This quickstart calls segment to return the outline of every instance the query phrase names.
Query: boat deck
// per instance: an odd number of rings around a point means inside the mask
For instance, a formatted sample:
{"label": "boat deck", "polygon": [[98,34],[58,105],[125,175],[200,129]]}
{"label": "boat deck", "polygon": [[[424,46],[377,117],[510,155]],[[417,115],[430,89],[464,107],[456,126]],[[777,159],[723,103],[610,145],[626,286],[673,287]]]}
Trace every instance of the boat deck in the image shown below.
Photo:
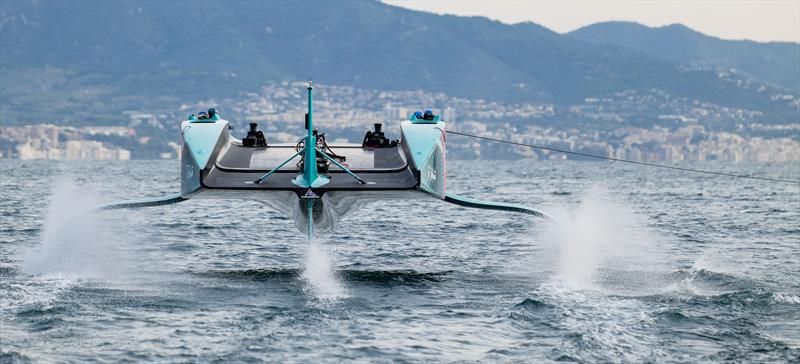
{"label": "boat deck", "polygon": [[[217,163],[217,168],[228,171],[260,171],[267,172],[296,153],[294,145],[285,144],[259,148],[231,145],[225,154]],[[364,148],[359,145],[331,145],[330,149],[338,155],[347,157],[345,161],[341,163],[353,172],[362,171],[379,171],[400,170],[407,167],[407,163],[401,147],[383,148]],[[292,171],[299,172],[296,162],[291,162],[279,169],[283,171]],[[337,166],[331,165],[331,170],[340,170]]]}
{"label": "boat deck", "polygon": [[[233,143],[223,156],[217,160],[215,166],[202,180],[206,188],[219,189],[304,190],[291,182],[301,171],[298,167],[300,156],[288,163],[259,185],[252,182],[257,179],[296,153],[294,144],[281,144],[258,148],[240,146]],[[364,148],[359,145],[349,144],[347,145],[330,145],[331,150],[337,154],[347,158],[342,164],[367,182],[369,184],[361,184],[336,165],[331,164],[328,173],[319,173],[331,179],[329,183],[315,190],[390,190],[411,189],[417,187],[417,178],[409,166],[402,146],[387,148]]]}

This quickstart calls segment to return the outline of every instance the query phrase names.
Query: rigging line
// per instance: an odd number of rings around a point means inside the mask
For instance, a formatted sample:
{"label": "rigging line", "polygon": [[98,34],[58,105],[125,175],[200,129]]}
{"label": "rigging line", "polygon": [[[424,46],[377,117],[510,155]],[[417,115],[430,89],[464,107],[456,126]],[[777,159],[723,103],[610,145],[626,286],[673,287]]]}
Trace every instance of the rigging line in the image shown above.
{"label": "rigging line", "polygon": [[562,153],[607,160],[647,166],[699,173],[740,178],[789,183],[800,184],[799,180],[791,180],[763,177],[727,173],[723,172],[711,171],[657,164],[602,156],[553,148],[504,140],[488,137],[458,132],[447,130],[447,134],[459,135],[473,138],[502,143]]}

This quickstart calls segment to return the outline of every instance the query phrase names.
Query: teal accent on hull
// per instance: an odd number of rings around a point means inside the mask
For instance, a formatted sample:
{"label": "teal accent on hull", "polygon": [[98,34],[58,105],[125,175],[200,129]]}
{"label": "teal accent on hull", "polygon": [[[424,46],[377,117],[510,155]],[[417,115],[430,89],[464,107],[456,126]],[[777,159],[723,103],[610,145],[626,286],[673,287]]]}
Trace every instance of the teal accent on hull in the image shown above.
{"label": "teal accent on hull", "polygon": [[328,178],[324,176],[317,176],[317,178],[310,183],[308,181],[303,175],[299,175],[293,179],[292,183],[300,187],[305,188],[317,188],[323,186],[329,182]]}
{"label": "teal accent on hull", "polygon": [[221,121],[206,123],[200,123],[184,122],[183,128],[183,138],[200,170],[205,169],[221,135],[228,125],[227,121]]}
{"label": "teal accent on hull", "polygon": [[545,214],[537,210],[522,205],[506,203],[485,201],[478,200],[465,197],[450,193],[447,193],[444,201],[465,207],[514,212],[528,214],[551,221],[555,221]]}
{"label": "teal accent on hull", "polygon": [[198,167],[187,144],[184,141],[181,154],[181,192],[182,196],[189,196],[200,190],[202,186],[200,181],[201,177],[201,171]]}
{"label": "teal accent on hull", "polygon": [[436,145],[441,144],[444,138],[443,133],[445,126],[445,122],[438,122],[435,124],[416,124],[409,122],[403,122],[401,125],[403,136],[403,142],[408,144],[415,167],[420,169],[424,166],[430,155],[434,150]]}
{"label": "teal accent on hull", "polygon": [[446,190],[446,174],[445,157],[443,147],[443,145],[435,145],[433,150],[430,154],[425,163],[420,169],[419,180],[419,189],[437,197],[442,199],[445,198]]}

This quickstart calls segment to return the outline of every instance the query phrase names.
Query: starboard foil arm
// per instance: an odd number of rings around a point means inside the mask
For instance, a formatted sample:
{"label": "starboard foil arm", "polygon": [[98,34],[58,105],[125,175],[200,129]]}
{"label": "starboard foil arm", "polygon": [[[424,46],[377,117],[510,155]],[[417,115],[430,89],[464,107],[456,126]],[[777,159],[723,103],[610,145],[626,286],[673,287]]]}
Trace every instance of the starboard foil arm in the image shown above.
{"label": "starboard foil arm", "polygon": [[181,193],[175,193],[169,195],[151,198],[146,198],[135,200],[121,201],[107,204],[97,207],[97,210],[108,210],[130,208],[137,208],[172,204],[184,201],[187,199],[182,197]]}
{"label": "starboard foil arm", "polygon": [[540,211],[522,205],[496,202],[484,201],[469,198],[450,193],[445,194],[444,201],[461,206],[473,208],[505,211],[528,214],[550,221],[555,222],[552,218]]}

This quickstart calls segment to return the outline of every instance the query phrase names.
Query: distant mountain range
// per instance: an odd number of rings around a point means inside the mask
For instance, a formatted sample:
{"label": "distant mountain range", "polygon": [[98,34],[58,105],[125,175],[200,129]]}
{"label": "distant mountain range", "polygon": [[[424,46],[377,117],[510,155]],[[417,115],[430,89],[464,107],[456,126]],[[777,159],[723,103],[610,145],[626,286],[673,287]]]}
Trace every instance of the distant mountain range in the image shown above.
{"label": "distant mountain range", "polygon": [[[722,41],[679,27],[653,29],[627,24],[598,24],[563,36],[533,23],[509,25],[479,17],[444,16],[409,10],[371,1],[336,2],[328,1],[273,2],[247,1],[20,1],[0,1],[0,123],[89,120],[108,122],[124,110],[175,108],[179,103],[233,96],[255,90],[266,81],[304,79],[310,76],[322,83],[382,90],[428,90],[456,96],[511,102],[544,101],[564,105],[625,90],[662,91],[677,97],[762,112],[766,122],[797,122],[798,107],[773,96],[779,92],[798,93],[797,58],[800,45]],[[689,66],[699,65],[736,69],[743,73],[722,72]],[[632,28],[617,35],[619,26]]]}
{"label": "distant mountain range", "polygon": [[631,22],[603,22],[584,27],[567,34],[569,36],[596,44],[614,45],[640,51],[646,54],[682,64],[706,68],[734,69],[758,80],[796,92],[800,92],[800,47],[799,43],[780,42],[762,43],[741,40],[737,41],[719,39],[705,35],[680,24],[654,28]]}

